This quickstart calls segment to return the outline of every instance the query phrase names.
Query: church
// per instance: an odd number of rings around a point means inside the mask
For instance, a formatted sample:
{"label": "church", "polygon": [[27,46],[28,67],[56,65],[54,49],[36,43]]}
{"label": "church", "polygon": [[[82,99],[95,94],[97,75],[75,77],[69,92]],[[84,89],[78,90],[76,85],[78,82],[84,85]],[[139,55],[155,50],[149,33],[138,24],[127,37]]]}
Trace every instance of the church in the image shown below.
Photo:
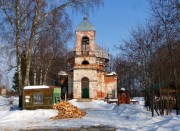
{"label": "church", "polygon": [[68,72],[68,95],[72,95],[73,98],[78,99],[84,98],[99,99],[104,99],[107,95],[108,94],[112,94],[116,99],[117,97],[117,76],[115,72],[107,72],[106,69],[107,66],[110,58],[109,57],[109,53],[101,47],[95,42],[96,35],[96,31],[94,26],[90,23],[87,17],[84,17],[83,20],[76,28],[75,34],[76,38],[75,46],[72,52],[71,51],[68,55],[67,74]]}

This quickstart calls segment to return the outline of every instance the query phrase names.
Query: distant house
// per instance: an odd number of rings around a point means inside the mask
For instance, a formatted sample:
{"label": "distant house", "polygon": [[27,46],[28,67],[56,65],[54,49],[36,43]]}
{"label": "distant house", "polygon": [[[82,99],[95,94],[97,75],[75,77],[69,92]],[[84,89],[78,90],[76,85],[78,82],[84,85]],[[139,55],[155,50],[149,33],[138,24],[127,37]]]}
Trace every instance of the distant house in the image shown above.
{"label": "distant house", "polygon": [[69,53],[68,58],[68,91],[69,95],[73,94],[73,98],[83,98],[100,99],[104,99],[108,93],[113,94],[115,98],[116,96],[117,98],[117,76],[115,72],[110,73],[106,71],[106,67],[109,61],[109,53],[95,42],[95,39],[96,31],[94,27],[89,21],[87,18],[84,18],[82,22],[77,26],[76,31],[76,40],[75,47],[73,51]]}
{"label": "distant house", "polygon": [[0,95],[5,96],[6,96],[7,92],[7,89],[4,87],[0,87]]}
{"label": "distant house", "polygon": [[60,101],[61,95],[61,88],[56,86],[26,86],[25,88],[24,86],[23,93],[23,109],[49,109],[53,108],[53,105],[58,102]]}

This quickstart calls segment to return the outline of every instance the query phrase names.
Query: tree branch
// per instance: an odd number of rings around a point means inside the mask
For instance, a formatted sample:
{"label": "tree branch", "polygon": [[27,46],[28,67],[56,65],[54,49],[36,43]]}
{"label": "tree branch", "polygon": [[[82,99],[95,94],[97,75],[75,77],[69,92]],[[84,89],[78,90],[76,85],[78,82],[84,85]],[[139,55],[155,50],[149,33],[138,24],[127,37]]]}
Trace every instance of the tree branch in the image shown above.
{"label": "tree branch", "polygon": [[43,18],[42,17],[39,21],[43,20],[49,15],[53,13],[66,7],[74,3],[82,1],[80,0],[70,0],[70,1],[65,3],[60,6],[55,8],[49,12],[44,15]]}

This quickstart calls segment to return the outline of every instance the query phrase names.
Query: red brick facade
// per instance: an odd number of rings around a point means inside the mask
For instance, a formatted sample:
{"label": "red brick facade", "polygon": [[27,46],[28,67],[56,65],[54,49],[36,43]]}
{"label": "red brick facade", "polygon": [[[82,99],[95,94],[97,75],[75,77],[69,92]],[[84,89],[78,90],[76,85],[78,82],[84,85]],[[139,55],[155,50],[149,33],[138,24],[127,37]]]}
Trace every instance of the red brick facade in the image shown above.
{"label": "red brick facade", "polygon": [[[78,30],[76,30],[76,42],[74,51],[74,55],[69,58],[69,64],[72,72],[69,73],[69,85],[69,90],[68,92],[73,94],[73,98],[85,98],[100,99],[104,99],[108,93],[114,94],[114,97],[116,97],[117,91],[117,77],[115,73],[109,73],[105,71],[105,66],[109,61],[109,56],[108,52],[104,50],[99,46],[95,43],[95,37],[96,31],[90,29],[94,29],[87,19],[83,19],[85,20],[78,26]],[[86,26],[87,24],[87,27],[83,27]],[[83,29],[85,28],[86,30]]]}

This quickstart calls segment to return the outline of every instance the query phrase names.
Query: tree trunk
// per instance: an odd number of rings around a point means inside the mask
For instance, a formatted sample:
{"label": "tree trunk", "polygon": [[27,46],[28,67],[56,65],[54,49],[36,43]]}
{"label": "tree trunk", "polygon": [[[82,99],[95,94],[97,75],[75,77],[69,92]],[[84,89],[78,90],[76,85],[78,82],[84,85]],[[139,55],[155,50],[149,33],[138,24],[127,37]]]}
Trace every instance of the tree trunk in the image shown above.
{"label": "tree trunk", "polygon": [[24,81],[24,85],[27,85],[29,81],[29,75],[31,62],[32,52],[33,42],[36,32],[38,25],[38,11],[39,7],[38,9],[40,2],[41,1],[37,0],[35,8],[35,14],[32,27],[30,38],[29,44],[29,48],[28,51],[27,49],[28,53],[26,61],[26,72]]}
{"label": "tree trunk", "polygon": [[46,67],[44,77],[43,84],[46,84],[47,76],[48,72],[54,57],[54,56],[53,54],[48,63],[47,69]]}
{"label": "tree trunk", "polygon": [[17,64],[18,80],[18,84],[19,88],[18,86],[19,91],[18,89],[19,99],[19,107],[23,107],[22,106],[23,101],[22,103],[22,98],[23,86],[24,86],[22,82],[22,78],[21,63],[21,49],[20,34],[20,19],[19,4],[19,0],[16,0],[16,8],[15,6],[16,10],[16,54]]}

